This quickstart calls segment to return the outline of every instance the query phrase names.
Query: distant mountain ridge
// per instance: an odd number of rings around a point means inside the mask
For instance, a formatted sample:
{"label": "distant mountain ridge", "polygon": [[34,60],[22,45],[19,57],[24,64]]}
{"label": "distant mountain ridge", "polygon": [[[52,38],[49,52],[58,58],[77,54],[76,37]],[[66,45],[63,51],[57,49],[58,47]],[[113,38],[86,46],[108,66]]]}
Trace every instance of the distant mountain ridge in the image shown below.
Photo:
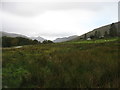
{"label": "distant mountain ridge", "polygon": [[[56,43],[62,42],[71,41],[83,39],[85,36],[86,34],[86,38],[88,38],[92,35],[94,35],[96,31],[99,31],[102,37],[103,35],[104,37],[105,32],[109,33],[109,30],[112,23],[111,24],[100,27],[86,33],[80,36],[75,35],[67,37],[60,38],[56,38],[56,39],[52,41]],[[24,35],[19,34],[11,33],[0,31],[0,37],[4,36],[11,37],[21,37],[30,39],[35,40],[35,39],[41,42],[44,42],[42,41],[47,40],[39,36],[37,37],[28,37]],[[117,27],[117,31],[120,36],[120,21],[115,23],[114,22],[116,29]]]}
{"label": "distant mountain ridge", "polygon": [[30,38],[24,35],[12,33],[4,32],[5,31],[0,31],[0,37],[4,36],[11,37],[19,37],[28,38]]}
{"label": "distant mountain ridge", "polygon": [[33,40],[37,40],[41,42],[44,42],[42,41],[47,40],[39,36],[37,37],[29,37]]}
{"label": "distant mountain ridge", "polygon": [[29,39],[35,40],[35,39],[41,42],[44,42],[42,41],[47,40],[39,36],[37,37],[28,37],[24,35],[20,34],[10,33],[2,31],[0,31],[0,37],[4,36],[9,37],[21,37]]}
{"label": "distant mountain ridge", "polygon": [[77,35],[74,35],[72,36],[60,38],[58,38],[54,40],[52,41],[56,43],[59,42],[63,42],[71,40],[78,37]]}

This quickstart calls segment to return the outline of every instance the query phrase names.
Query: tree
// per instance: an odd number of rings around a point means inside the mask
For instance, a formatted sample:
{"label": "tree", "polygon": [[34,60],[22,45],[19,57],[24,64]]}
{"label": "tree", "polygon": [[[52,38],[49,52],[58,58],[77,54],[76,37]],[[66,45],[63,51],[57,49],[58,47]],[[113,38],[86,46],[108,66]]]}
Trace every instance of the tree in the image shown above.
{"label": "tree", "polygon": [[106,32],[105,30],[104,37],[108,37],[109,35],[107,31]]}
{"label": "tree", "polygon": [[117,36],[117,29],[114,23],[112,23],[110,27],[109,32],[110,37],[114,37]]}
{"label": "tree", "polygon": [[2,38],[2,47],[10,47],[11,45],[11,40],[12,38],[4,36]]}
{"label": "tree", "polygon": [[95,38],[99,38],[97,36],[97,31],[95,31],[94,36]]}
{"label": "tree", "polygon": [[100,38],[101,36],[101,35],[100,31],[95,31],[94,37],[96,38]]}
{"label": "tree", "polygon": [[38,44],[39,43],[38,40],[34,39],[36,40],[33,40],[33,44]]}
{"label": "tree", "polygon": [[49,40],[48,39],[48,43],[53,43],[53,41]]}
{"label": "tree", "polygon": [[94,39],[94,35],[90,35],[90,38],[93,39]]}
{"label": "tree", "polygon": [[43,44],[53,43],[51,40],[45,40],[44,39]]}
{"label": "tree", "polygon": [[21,37],[9,37],[3,36],[2,39],[2,47],[9,47],[14,46],[27,45],[39,44],[40,43],[36,40],[33,40]]}
{"label": "tree", "polygon": [[101,37],[101,33],[102,32],[98,31],[97,36],[99,39]]}
{"label": "tree", "polygon": [[17,46],[19,42],[20,41],[16,38],[13,38],[11,41],[11,45],[13,46]]}
{"label": "tree", "polygon": [[84,39],[86,40],[87,39],[87,35],[85,33],[84,35]]}

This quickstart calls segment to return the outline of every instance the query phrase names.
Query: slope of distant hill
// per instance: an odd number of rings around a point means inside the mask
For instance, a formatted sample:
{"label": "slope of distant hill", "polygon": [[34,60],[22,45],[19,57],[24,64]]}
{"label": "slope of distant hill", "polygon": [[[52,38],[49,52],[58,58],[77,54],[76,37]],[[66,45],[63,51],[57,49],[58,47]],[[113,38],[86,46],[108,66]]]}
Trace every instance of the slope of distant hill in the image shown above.
{"label": "slope of distant hill", "polygon": [[56,38],[58,39],[53,40],[53,42],[63,42],[71,40],[78,37],[79,36],[75,35],[73,36],[66,37],[60,38]]}
{"label": "slope of distant hill", "polygon": [[35,39],[41,42],[44,42],[42,41],[47,40],[39,36],[37,37],[29,37],[33,40],[35,40]]}
{"label": "slope of distant hill", "polygon": [[[102,37],[103,35],[104,37],[105,32],[109,33],[110,27],[112,23],[111,24],[100,27],[95,29],[91,31],[84,34],[78,37],[73,39],[74,40],[79,40],[84,38],[85,36],[85,34],[87,35],[86,36],[87,38],[91,36],[92,35],[94,35],[96,31],[98,32],[99,31]],[[117,23],[114,23],[117,30],[118,34],[120,34],[120,22],[115,22]]]}
{"label": "slope of distant hill", "polygon": [[24,35],[19,34],[11,33],[0,31],[0,37],[4,36],[9,37],[14,37],[12,38],[17,37],[27,38],[30,39],[35,40],[35,39],[41,42],[44,42],[42,41],[47,40],[39,36],[37,37],[28,37]]}
{"label": "slope of distant hill", "polygon": [[0,31],[0,37],[4,36],[9,37],[19,37],[28,38],[30,38],[24,35],[19,34],[11,33]]}

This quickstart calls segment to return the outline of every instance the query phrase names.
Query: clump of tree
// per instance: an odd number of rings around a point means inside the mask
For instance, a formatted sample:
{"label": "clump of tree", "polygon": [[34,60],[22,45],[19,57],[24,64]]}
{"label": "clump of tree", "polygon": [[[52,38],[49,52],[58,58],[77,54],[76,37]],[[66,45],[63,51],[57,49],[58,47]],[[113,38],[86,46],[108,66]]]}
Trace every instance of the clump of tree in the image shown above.
{"label": "clump of tree", "polygon": [[90,38],[93,39],[96,37],[94,35],[90,35]]}
{"label": "clump of tree", "polygon": [[49,40],[45,40],[41,43],[46,44],[53,43],[53,41]]}
{"label": "clump of tree", "polygon": [[105,31],[104,36],[105,37],[109,37],[109,35],[107,31]]}
{"label": "clump of tree", "polygon": [[119,36],[118,33],[117,29],[114,23],[113,22],[110,26],[110,27],[109,31],[105,31],[104,36],[105,38],[110,37],[115,37]]}
{"label": "clump of tree", "polygon": [[101,32],[99,31],[95,31],[94,38],[100,38],[101,36]]}
{"label": "clump of tree", "polygon": [[3,36],[2,39],[2,47],[8,47],[15,46],[28,45],[38,44],[41,43],[36,40],[33,40],[21,37],[16,37],[12,38],[14,37],[9,37]]}
{"label": "clump of tree", "polygon": [[34,44],[42,43],[40,42],[39,41],[35,39],[34,41],[33,39]]}
{"label": "clump of tree", "polygon": [[116,37],[117,35],[117,29],[114,23],[112,23],[109,30],[109,36],[112,37]]}
{"label": "clump of tree", "polygon": [[84,34],[84,38],[86,41],[87,37],[87,34]]}

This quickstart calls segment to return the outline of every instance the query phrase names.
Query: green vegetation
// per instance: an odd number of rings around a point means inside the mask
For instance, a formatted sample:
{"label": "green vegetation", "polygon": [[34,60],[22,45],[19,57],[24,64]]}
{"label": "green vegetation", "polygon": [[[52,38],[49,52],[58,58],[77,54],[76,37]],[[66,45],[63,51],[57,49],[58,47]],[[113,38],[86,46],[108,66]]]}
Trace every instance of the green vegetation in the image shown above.
{"label": "green vegetation", "polygon": [[15,46],[28,45],[38,44],[41,43],[36,40],[31,40],[26,38],[20,37],[16,37],[12,38],[14,37],[8,37],[5,36],[1,37],[0,40],[2,38],[2,47],[8,47]]}
{"label": "green vegetation", "polygon": [[101,35],[100,31],[95,31],[94,39],[95,38],[100,38],[101,36]]}
{"label": "green vegetation", "polygon": [[117,28],[116,28],[114,23],[112,23],[109,31],[109,35],[110,37],[114,37],[118,35]]}
{"label": "green vegetation", "polygon": [[50,40],[45,40],[41,43],[45,44],[54,43]]}
{"label": "green vegetation", "polygon": [[[94,30],[84,34],[82,36],[78,36],[80,37],[76,40],[87,40],[88,38],[95,39],[101,39],[105,38],[106,39],[107,38],[120,37],[120,26],[119,28],[120,25],[115,25],[117,24],[114,23],[110,24],[108,30],[106,27],[102,27],[97,29],[94,29]],[[106,28],[106,29],[105,30],[105,28]]]}
{"label": "green vegetation", "polygon": [[3,71],[2,75],[3,79],[3,87],[8,87],[17,88],[21,87],[32,88],[30,87],[39,88],[60,88],[58,87],[67,88],[97,88],[104,88],[102,87],[111,88],[120,88],[119,85],[120,79],[119,75],[120,71],[118,64],[120,61],[118,58],[118,54],[120,53],[118,50],[118,46],[120,46],[120,39],[118,38],[112,38],[110,39],[105,41],[105,39],[86,41],[81,41],[61,43],[57,43],[34,45],[24,46],[21,48],[3,48],[3,52],[2,56],[3,60],[2,59],[3,65]]}
{"label": "green vegetation", "polygon": [[[106,42],[115,41],[118,40],[118,37],[115,38],[105,38],[105,39],[93,39],[93,40],[79,40],[80,41],[76,40],[76,41],[69,41],[67,43],[106,43]],[[64,42],[63,42],[64,43]],[[65,42],[66,43],[66,42]]]}
{"label": "green vegetation", "polygon": [[[42,43],[36,40],[32,40],[27,38],[19,37],[8,37],[4,36],[0,38],[1,41],[2,39],[2,47],[11,47],[16,46],[29,45],[41,44]],[[49,40],[45,40],[44,39],[43,44],[46,44],[53,43],[53,42]]]}

